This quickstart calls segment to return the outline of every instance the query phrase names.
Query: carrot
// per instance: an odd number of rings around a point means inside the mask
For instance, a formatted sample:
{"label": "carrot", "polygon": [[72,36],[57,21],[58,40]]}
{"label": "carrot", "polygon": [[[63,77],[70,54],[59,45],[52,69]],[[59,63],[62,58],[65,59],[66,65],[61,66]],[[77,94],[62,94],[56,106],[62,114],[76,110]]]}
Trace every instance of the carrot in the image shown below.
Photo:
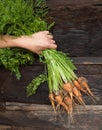
{"label": "carrot", "polygon": [[50,93],[49,96],[50,101],[53,108],[54,112],[56,112],[55,104],[55,100],[54,93]]}
{"label": "carrot", "polygon": [[81,87],[78,81],[76,80],[74,80],[73,83],[80,91]]}
{"label": "carrot", "polygon": [[82,87],[85,92],[86,93],[90,94],[93,98],[94,96],[90,89],[86,79],[83,77],[79,77],[78,80]]}
{"label": "carrot", "polygon": [[64,107],[64,108],[68,113],[68,107],[67,106],[63,101],[63,99],[61,95],[55,95],[55,99],[58,104]]}
{"label": "carrot", "polygon": [[84,100],[83,102],[82,96],[80,92],[80,90],[78,90],[74,85],[73,89],[73,93],[75,97],[78,101],[79,103],[85,105]]}
{"label": "carrot", "polygon": [[64,97],[64,101],[65,103],[68,107],[70,113],[72,113],[72,108],[73,110],[72,105],[72,100],[68,95]]}
{"label": "carrot", "polygon": [[73,87],[71,83],[66,83],[63,85],[63,89],[71,96],[71,100],[73,97],[73,92],[72,94],[73,88]]}
{"label": "carrot", "polygon": [[86,91],[82,88],[82,87],[80,83],[79,84],[78,80],[74,80],[73,83],[76,88],[84,92]]}
{"label": "carrot", "polygon": [[89,82],[88,81],[84,76],[83,78],[82,76],[77,79],[79,80],[84,80],[85,82]]}
{"label": "carrot", "polygon": [[64,97],[64,101],[65,103],[68,107],[68,119],[69,119],[68,123],[68,127],[70,127],[70,123],[73,122],[73,112],[72,114],[73,110],[73,108],[72,104],[73,106],[71,97],[69,97],[68,95]]}

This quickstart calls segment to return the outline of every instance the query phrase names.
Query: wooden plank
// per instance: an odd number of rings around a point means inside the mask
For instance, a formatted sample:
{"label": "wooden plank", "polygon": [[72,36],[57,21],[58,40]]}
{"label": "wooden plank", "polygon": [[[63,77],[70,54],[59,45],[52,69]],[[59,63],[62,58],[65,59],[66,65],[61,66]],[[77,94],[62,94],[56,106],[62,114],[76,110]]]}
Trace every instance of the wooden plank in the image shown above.
{"label": "wooden plank", "polygon": [[[19,81],[15,78],[11,76],[12,77],[5,75],[8,77],[5,81],[1,87],[3,88],[3,90],[2,101],[6,101],[13,102],[11,101],[19,102],[17,101],[22,102],[26,102],[38,104],[47,104],[49,103],[48,94],[48,88],[47,83],[40,85],[38,89],[36,94],[30,97],[27,97],[26,88],[26,87],[31,80],[31,78],[34,78],[33,73],[36,74],[35,70],[34,72],[32,68],[32,66],[30,70],[29,69],[24,72],[21,80]],[[87,69],[86,68],[86,72],[84,68],[83,72],[78,73],[79,76],[83,76],[86,77],[89,83],[90,88],[91,88],[97,98],[97,99],[96,103],[98,104],[102,104],[102,86],[101,88],[102,84],[102,73],[98,74],[100,75],[95,75],[93,74],[89,75],[89,73]],[[88,100],[86,95],[85,97],[86,103],[87,101],[89,105],[90,104],[92,103],[89,97]],[[77,68],[79,69],[81,68]],[[78,71],[80,70],[76,70]]]}
{"label": "wooden plank", "polygon": [[74,64],[76,64],[81,65],[79,64],[84,65],[94,65],[92,64],[97,65],[102,65],[102,57],[71,57],[72,61],[73,59]]}
{"label": "wooden plank", "polygon": [[88,0],[82,0],[84,1],[78,0],[73,0],[75,1],[71,0],[65,0],[61,1],[63,0],[56,1],[58,0],[51,1],[53,0],[47,0],[47,3],[49,7],[55,7],[63,5],[67,5],[67,4],[72,6],[72,5],[80,7],[81,5],[81,7],[84,6],[91,5],[95,4],[93,5],[98,4],[96,5],[101,4],[102,4],[102,1],[100,0],[90,0],[92,1]]}
{"label": "wooden plank", "polygon": [[11,130],[11,126],[7,125],[0,125],[0,130]]}
{"label": "wooden plank", "polygon": [[50,0],[48,1],[47,1],[49,8],[50,6],[49,12],[49,16],[53,17],[53,21],[55,21],[55,26],[54,26],[52,31],[55,38],[56,42],[58,45],[58,49],[70,54],[72,56],[78,56],[76,57],[83,56],[102,56],[102,23],[102,1],[100,0],[91,0],[93,1],[85,0],[81,1],[81,0],[59,0],[60,1],[55,0],[55,1]]}
{"label": "wooden plank", "polygon": [[[0,125],[0,130],[41,130],[45,128],[33,127],[20,127],[7,125]],[[48,128],[47,130],[52,130],[53,128],[52,129],[50,128],[51,129]],[[57,128],[56,130],[58,130]]]}
{"label": "wooden plank", "polygon": [[[43,84],[39,86],[41,87],[39,87],[36,94],[30,97],[27,97],[27,94],[25,90],[26,90],[26,87],[28,83],[28,81],[24,81],[24,83],[21,79],[21,81],[18,81],[10,79],[8,80],[6,80],[6,82],[3,87],[4,87],[4,101],[12,101],[19,102],[17,101],[22,102],[26,102],[38,104],[47,104],[49,103],[48,94],[48,88],[47,84]],[[82,75],[80,76],[84,76],[88,79],[90,87],[96,96],[98,101],[97,102],[96,100],[97,104],[102,104],[102,95],[101,97],[102,89],[102,79],[101,81],[102,77],[102,73],[101,75]],[[90,98],[87,99],[87,96],[85,96],[85,98],[86,102],[91,103],[90,100]],[[29,78],[28,76],[27,78]],[[89,99],[89,101],[87,100]],[[7,86],[8,85],[10,86]]]}
{"label": "wooden plank", "polygon": [[79,64],[81,65],[75,64],[77,69],[75,72],[76,74],[83,75],[96,75],[97,76],[102,74],[102,65],[93,65],[95,64],[91,65],[83,64],[85,65]]}
{"label": "wooden plank", "polygon": [[[0,124],[4,124],[6,125],[13,126],[15,127],[11,127],[15,130],[19,128],[22,130],[23,128],[26,129],[32,128],[35,130],[47,129],[48,130],[66,130],[68,126],[67,121],[68,118],[66,113],[63,112],[63,114],[57,115],[55,116],[54,112],[53,111],[49,105],[42,105],[32,104],[32,106],[29,106],[33,109],[27,110],[28,105],[31,105],[29,104],[24,104],[8,103],[8,110],[4,112],[0,112]],[[75,113],[73,115],[74,121],[70,126],[70,130],[73,130],[73,128],[77,130],[84,130],[88,129],[93,130],[101,130],[102,126],[101,127],[102,113],[102,106],[86,106],[86,109],[85,109],[82,107],[77,108]],[[13,108],[15,106],[19,106],[19,111],[17,107],[17,109],[12,110],[12,106]],[[56,116],[56,121],[55,122],[55,118]],[[24,108],[26,108],[25,110],[24,112]],[[95,122],[97,121],[98,123]],[[22,108],[23,106],[23,110]]]}
{"label": "wooden plank", "polygon": [[[100,28],[99,31],[96,31],[97,29],[94,24],[99,24],[97,23],[93,23],[93,25],[88,25],[83,21],[79,23],[74,23],[74,21],[69,20],[69,18],[66,18],[65,22],[62,26],[63,21],[59,21],[60,20],[56,18],[56,26],[53,28],[55,28],[53,32],[54,32],[54,36],[57,44],[58,46],[58,50],[60,50],[66,53],[67,55],[68,53],[70,57],[102,57],[102,31]],[[72,23],[75,24],[79,24],[79,26],[81,26],[80,24],[83,23],[83,27],[84,25],[86,29],[87,27],[87,30],[84,30],[80,27],[79,27],[80,29],[76,28],[78,27],[73,27],[73,28],[68,25],[68,20]],[[90,26],[94,26],[92,31],[91,27],[92,29],[92,27]],[[91,36],[91,32],[93,36],[92,38]],[[101,25],[96,25],[99,26],[101,27]],[[64,16],[60,16],[58,17],[62,17]],[[88,22],[90,23],[93,21]],[[101,21],[101,20],[102,19],[98,20]],[[80,12],[79,15],[80,17]],[[88,21],[87,19],[86,21]],[[57,23],[59,22],[59,24]],[[75,19],[76,21],[76,18]],[[93,31],[95,32],[92,32]]]}
{"label": "wooden plank", "polygon": [[[52,114],[53,111],[51,105],[47,105],[35,104],[25,103],[21,103],[17,102],[19,103],[15,102],[6,102],[5,105],[7,111],[19,111],[17,110],[22,111],[35,111],[39,114],[44,114],[42,113],[46,114],[44,113],[51,114]],[[85,111],[88,112],[86,111],[91,111],[92,110],[97,113],[98,112],[99,113],[100,112],[101,114],[102,110],[102,105],[86,105],[86,107],[80,106],[76,106],[75,111],[78,109],[79,109],[80,113],[85,113]]]}

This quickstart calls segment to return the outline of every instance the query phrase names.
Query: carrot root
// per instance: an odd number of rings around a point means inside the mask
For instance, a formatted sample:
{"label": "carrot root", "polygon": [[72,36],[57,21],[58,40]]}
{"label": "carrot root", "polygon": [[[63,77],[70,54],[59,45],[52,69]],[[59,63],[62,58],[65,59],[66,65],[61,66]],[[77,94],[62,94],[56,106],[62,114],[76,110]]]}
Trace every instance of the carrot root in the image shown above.
{"label": "carrot root", "polygon": [[67,106],[63,101],[63,99],[61,95],[55,95],[55,99],[59,105],[63,106],[63,108],[67,111],[68,111],[68,107]]}
{"label": "carrot root", "polygon": [[94,97],[94,95],[90,89],[89,84],[88,86],[87,80],[83,77],[79,77],[78,80],[81,85],[83,89],[83,92],[84,90],[86,94],[89,93],[90,95],[90,96]]}
{"label": "carrot root", "polygon": [[50,101],[53,108],[54,112],[56,112],[55,102],[54,95],[53,93],[50,93],[49,96]]}
{"label": "carrot root", "polygon": [[82,96],[79,90],[74,86],[73,90],[74,96],[78,101],[81,105],[85,105],[84,100],[83,102]]}

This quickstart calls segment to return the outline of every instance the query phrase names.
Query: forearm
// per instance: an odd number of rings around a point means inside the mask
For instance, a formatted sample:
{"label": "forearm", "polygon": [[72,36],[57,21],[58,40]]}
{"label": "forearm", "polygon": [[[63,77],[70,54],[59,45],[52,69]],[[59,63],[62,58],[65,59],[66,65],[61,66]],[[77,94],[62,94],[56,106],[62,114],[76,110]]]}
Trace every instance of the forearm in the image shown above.
{"label": "forearm", "polygon": [[50,35],[49,31],[42,31],[37,33],[30,35],[32,36],[26,36],[16,37],[6,36],[8,35],[0,37],[0,48],[13,47],[17,47],[26,49],[33,52],[37,54],[39,54],[44,50],[48,48],[50,49],[54,49],[58,46],[56,44],[55,46],[55,41],[53,40],[53,36]]}
{"label": "forearm", "polygon": [[17,47],[17,45],[14,41],[14,40],[15,39],[10,36],[6,35],[4,36],[0,36],[0,48],[13,47]]}

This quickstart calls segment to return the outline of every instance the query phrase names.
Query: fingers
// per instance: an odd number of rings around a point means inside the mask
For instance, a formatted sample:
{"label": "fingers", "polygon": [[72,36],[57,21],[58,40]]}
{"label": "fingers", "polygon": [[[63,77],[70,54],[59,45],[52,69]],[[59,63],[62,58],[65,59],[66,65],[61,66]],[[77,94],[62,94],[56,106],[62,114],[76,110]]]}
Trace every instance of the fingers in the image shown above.
{"label": "fingers", "polygon": [[45,34],[45,36],[46,34],[48,38],[53,39],[53,37],[49,31],[42,31],[41,33]]}
{"label": "fingers", "polygon": [[35,34],[33,34],[33,35],[37,42],[35,43],[38,43],[38,47],[36,53],[39,54],[44,50],[49,49],[56,49],[57,47],[57,46],[54,39],[53,35],[50,35],[52,34],[48,31],[41,31]]}
{"label": "fingers", "polygon": [[51,39],[55,38],[51,35],[46,36]]}
{"label": "fingers", "polygon": [[42,53],[42,51],[46,50],[47,49],[56,49],[57,47],[57,45],[55,44],[49,44],[49,46],[48,47],[40,48],[39,49],[37,52],[38,55]]}
{"label": "fingers", "polygon": [[53,35],[48,31],[42,31],[40,32],[46,35],[50,38],[53,38]]}
{"label": "fingers", "polygon": [[57,48],[57,45],[56,45],[54,40],[51,40],[51,41],[47,48],[52,49],[50,48],[55,49]]}
{"label": "fingers", "polygon": [[39,31],[41,32],[37,32],[33,34],[32,35],[32,36],[39,35],[47,35],[51,33],[48,31]]}
{"label": "fingers", "polygon": [[42,33],[46,34],[50,34],[50,32],[48,31],[42,31]]}
{"label": "fingers", "polygon": [[55,44],[50,44],[49,49],[56,49],[57,47],[57,45]]}
{"label": "fingers", "polygon": [[54,39],[53,35],[50,34],[49,31],[44,31],[45,34],[47,34],[47,37],[50,42],[50,44],[55,44],[55,40],[52,39]]}
{"label": "fingers", "polygon": [[43,36],[48,38],[53,39],[53,37],[49,31],[42,31],[32,34],[32,36]]}
{"label": "fingers", "polygon": [[50,38],[50,44],[55,44],[55,40],[51,40]]}

